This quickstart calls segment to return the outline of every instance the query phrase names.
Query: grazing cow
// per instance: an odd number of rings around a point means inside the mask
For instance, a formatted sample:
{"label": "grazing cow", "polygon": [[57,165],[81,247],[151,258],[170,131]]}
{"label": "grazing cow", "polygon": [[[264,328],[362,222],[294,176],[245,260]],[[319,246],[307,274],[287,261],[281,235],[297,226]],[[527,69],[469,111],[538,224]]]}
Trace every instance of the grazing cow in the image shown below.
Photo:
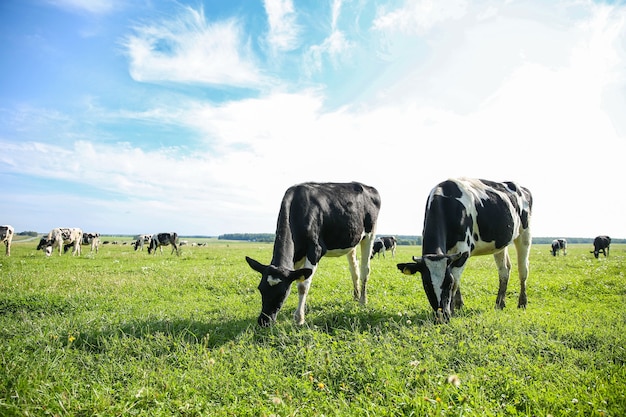
{"label": "grazing cow", "polygon": [[160,248],[161,254],[163,253],[162,247],[165,246],[172,245],[172,253],[176,252],[177,256],[179,254],[177,241],[178,237],[177,233],[173,232],[171,233],[161,233],[155,234],[151,236],[150,243],[148,249],[149,254],[154,251],[155,255],[157,248]]}
{"label": "grazing cow", "polygon": [[392,253],[392,258],[395,258],[395,254],[397,245],[397,239],[393,236],[389,236],[387,237],[382,237],[376,239],[373,245],[371,257],[372,259],[377,253],[379,258],[381,252],[384,258],[385,256],[385,252],[390,249]]}
{"label": "grazing cow", "polygon": [[[73,250],[72,255],[81,255],[81,249],[80,245],[83,238],[83,231],[79,228],[55,228],[50,231],[47,237],[42,238],[36,250],[47,248],[45,247],[51,247],[58,246],[60,256],[63,252],[64,245],[73,245]],[[51,253],[51,251],[46,250],[47,255]]]}
{"label": "grazing cow", "polygon": [[83,235],[82,244],[85,245],[90,245],[91,250],[93,253],[94,249],[96,253],[98,253],[100,242],[100,234],[98,233],[91,232],[89,233],[84,233]]}
{"label": "grazing cow", "polygon": [[599,258],[599,253],[602,252],[606,258],[608,257],[610,248],[611,238],[605,235],[599,235],[594,240],[594,250],[590,253],[593,253],[595,258]]}
{"label": "grazing cow", "polygon": [[424,288],[438,321],[447,322],[455,309],[464,306],[460,288],[460,277],[470,256],[493,254],[497,266],[499,278],[499,289],[496,301],[496,308],[504,308],[506,292],[511,268],[508,247],[511,243],[515,243],[517,253],[520,288],[518,307],[525,308],[527,304],[526,286],[529,264],[529,254],[531,245],[530,222],[532,206],[532,196],[528,190],[513,182],[496,182],[484,180],[460,178],[444,181],[433,188],[427,200],[422,241],[422,257],[413,257],[414,262],[397,264],[398,268],[405,274],[421,273]]}
{"label": "grazing cow", "polygon": [[[81,245],[90,246],[90,251],[92,252],[95,250],[96,253],[98,253],[100,242],[100,234],[98,233],[88,232],[90,233],[83,233],[81,243]],[[64,252],[68,251],[70,247],[68,246],[64,247]]]}
{"label": "grazing cow", "polygon": [[552,255],[557,257],[559,250],[562,250],[564,256],[566,255],[567,243],[566,239],[560,238],[552,241],[551,247]]}
{"label": "grazing cow", "polygon": [[6,256],[10,256],[10,252],[12,240],[14,235],[14,230],[13,226],[9,225],[3,225],[1,226],[0,227],[0,240],[5,244],[6,248]]}
{"label": "grazing cow", "polygon": [[143,235],[139,235],[136,240],[134,244],[134,247],[137,252],[138,248],[139,250],[143,251],[144,244],[149,244],[153,235],[151,234],[145,234]]}
{"label": "grazing cow", "polygon": [[[290,292],[292,282],[298,281],[299,302],[293,318],[297,324],[304,324],[306,300],[313,276],[320,260],[324,256],[347,256],[353,283],[353,296],[363,304],[367,302],[366,286],[370,270],[370,255],[375,235],[376,224],[381,202],[377,189],[356,182],[351,183],[305,183],[293,186],[287,189],[282,201],[278,219],[272,259],[270,265],[264,265],[251,258],[245,257],[251,268],[262,275],[258,288],[262,298],[262,309],[258,319],[258,325],[265,327],[274,322],[279,311]],[[360,247],[361,255],[360,274],[357,258],[357,247]]]}

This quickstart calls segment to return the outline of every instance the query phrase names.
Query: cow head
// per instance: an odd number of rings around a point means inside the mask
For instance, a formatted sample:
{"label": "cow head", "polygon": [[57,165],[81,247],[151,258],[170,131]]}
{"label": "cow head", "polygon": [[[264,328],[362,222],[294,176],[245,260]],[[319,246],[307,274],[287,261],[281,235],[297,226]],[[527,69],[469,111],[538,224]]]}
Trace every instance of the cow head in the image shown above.
{"label": "cow head", "polygon": [[451,302],[456,290],[457,285],[451,271],[453,264],[465,255],[459,253],[454,255],[425,255],[421,257],[413,257],[414,263],[403,263],[397,264],[398,269],[405,274],[412,275],[420,271],[424,288],[431,306],[435,312],[437,321],[448,322],[451,315]]}
{"label": "cow head", "polygon": [[36,250],[44,249],[47,246],[49,246],[53,243],[50,241],[45,237],[42,237],[38,245]]}
{"label": "cow head", "polygon": [[307,279],[312,275],[313,270],[309,268],[304,268],[294,271],[283,267],[279,267],[271,265],[264,265],[251,258],[246,257],[246,260],[252,269],[258,272],[262,275],[258,288],[261,294],[262,300],[262,311],[258,318],[258,322],[259,326],[266,327],[271,325],[276,319],[277,315],[290,292],[291,285],[294,281]]}

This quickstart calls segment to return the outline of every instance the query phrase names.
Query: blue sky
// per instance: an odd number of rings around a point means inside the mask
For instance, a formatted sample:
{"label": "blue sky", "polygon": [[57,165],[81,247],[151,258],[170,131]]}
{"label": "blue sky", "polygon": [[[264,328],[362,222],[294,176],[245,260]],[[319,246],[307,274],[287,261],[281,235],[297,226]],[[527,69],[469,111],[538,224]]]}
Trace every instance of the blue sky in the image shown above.
{"label": "blue sky", "polygon": [[626,5],[621,2],[567,1],[504,1],[236,0],[223,1],[5,0],[0,3],[0,182],[6,199],[0,210],[0,223],[13,225],[18,231],[68,226],[103,233],[151,233],[163,231],[210,235],[243,232],[273,232],[280,201],[287,186],[306,181],[360,181],[379,188],[383,202],[378,231],[385,234],[421,234],[425,200],[432,186],[449,177],[462,176],[517,181],[534,192],[533,235],[592,237],[601,233],[626,239],[624,176],[626,134]]}

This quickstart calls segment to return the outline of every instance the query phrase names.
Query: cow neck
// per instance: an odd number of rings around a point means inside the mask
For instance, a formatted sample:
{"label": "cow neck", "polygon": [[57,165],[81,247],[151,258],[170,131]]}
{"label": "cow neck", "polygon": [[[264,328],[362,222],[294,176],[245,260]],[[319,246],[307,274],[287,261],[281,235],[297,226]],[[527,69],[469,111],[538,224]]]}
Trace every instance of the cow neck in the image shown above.
{"label": "cow neck", "polygon": [[293,269],[294,265],[294,253],[295,253],[293,240],[289,223],[289,219],[288,212],[285,206],[283,206],[279,215],[277,226],[272,258],[271,265],[284,268]]}
{"label": "cow neck", "polygon": [[442,207],[442,203],[439,198],[435,198],[431,203],[429,209],[427,210],[422,237],[422,255],[433,254],[447,254],[447,227],[446,227],[444,211]]}

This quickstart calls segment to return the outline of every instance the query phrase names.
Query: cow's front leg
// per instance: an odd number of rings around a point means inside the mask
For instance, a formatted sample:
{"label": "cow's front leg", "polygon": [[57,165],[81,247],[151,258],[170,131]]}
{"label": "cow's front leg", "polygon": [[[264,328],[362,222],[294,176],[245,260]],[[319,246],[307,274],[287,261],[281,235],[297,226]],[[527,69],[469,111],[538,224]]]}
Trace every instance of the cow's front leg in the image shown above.
{"label": "cow's front leg", "polygon": [[299,297],[297,309],[294,313],[294,320],[296,324],[300,325],[304,324],[305,320],[306,299],[311,285],[312,279],[315,273],[317,266],[312,264],[309,260],[305,258],[304,263],[302,260],[295,263],[295,269],[299,269],[303,267],[312,269],[312,273],[308,278],[297,283],[298,293],[298,297]]}
{"label": "cow's front leg", "polygon": [[508,254],[508,249],[505,249],[501,252],[494,254],[494,258],[497,266],[499,278],[499,288],[497,297],[496,302],[496,308],[503,309],[505,306],[505,300],[508,283],[510,274],[511,266],[510,258]]}
{"label": "cow's front leg", "polygon": [[355,249],[352,249],[346,256],[348,260],[349,270],[352,278],[353,284],[353,294],[354,300],[360,300],[362,295],[360,285],[360,277],[358,271],[358,262]]}
{"label": "cow's front leg", "polygon": [[296,324],[300,325],[304,324],[305,320],[305,316],[306,300],[311,283],[311,277],[302,281],[297,283],[298,293],[299,299],[297,308],[294,314],[294,320]]}

